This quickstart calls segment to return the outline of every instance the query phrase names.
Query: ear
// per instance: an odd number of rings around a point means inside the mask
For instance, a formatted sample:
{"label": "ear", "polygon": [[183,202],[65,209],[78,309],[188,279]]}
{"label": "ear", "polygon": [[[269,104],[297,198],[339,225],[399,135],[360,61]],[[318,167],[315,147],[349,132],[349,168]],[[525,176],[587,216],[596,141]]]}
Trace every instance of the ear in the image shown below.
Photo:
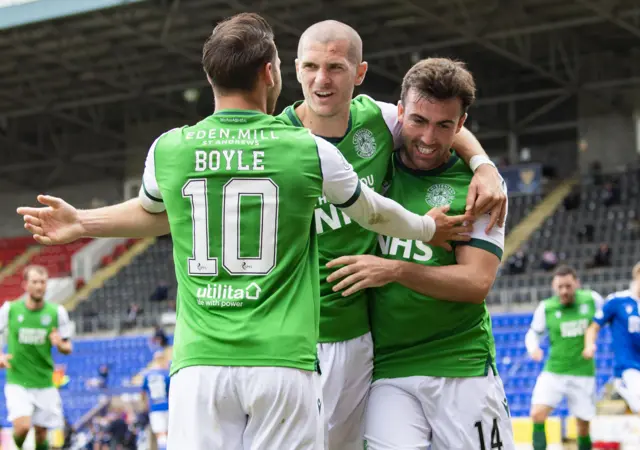
{"label": "ear", "polygon": [[456,133],[460,132],[461,129],[464,125],[468,116],[467,112],[460,117],[460,118],[457,125],[456,132]]}
{"label": "ear", "polygon": [[397,114],[398,120],[401,124],[403,122],[404,116],[404,111],[405,113],[404,107],[401,100],[399,102],[398,100],[397,110]]}
{"label": "ear", "polygon": [[355,85],[360,86],[363,82],[365,78],[367,70],[368,70],[368,64],[365,60],[357,66],[356,71]]}
{"label": "ear", "polygon": [[296,75],[297,81],[301,84],[300,67],[300,62],[298,58],[296,58],[295,61],[295,65]]}
{"label": "ear", "polygon": [[264,69],[265,83],[266,83],[268,87],[272,88],[276,84],[275,80],[275,76],[273,64],[270,62],[265,65]]}

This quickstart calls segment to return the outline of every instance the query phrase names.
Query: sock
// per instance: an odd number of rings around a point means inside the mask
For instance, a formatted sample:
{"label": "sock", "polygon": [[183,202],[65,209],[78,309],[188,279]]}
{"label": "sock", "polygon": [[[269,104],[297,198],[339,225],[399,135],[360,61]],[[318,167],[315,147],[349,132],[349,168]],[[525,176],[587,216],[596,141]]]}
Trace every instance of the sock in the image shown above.
{"label": "sock", "polygon": [[15,444],[18,449],[22,449],[22,446],[26,438],[26,436],[23,436],[21,437],[14,434],[13,437]]}
{"label": "sock", "polygon": [[533,446],[534,450],[546,450],[547,446],[545,428],[545,423],[533,423]]}
{"label": "sock", "polygon": [[41,443],[37,444],[36,445],[35,450],[49,450],[49,445],[47,440],[46,440]]}
{"label": "sock", "polygon": [[578,450],[592,450],[592,445],[591,440],[589,435],[585,436],[578,436],[577,440],[578,446]]}

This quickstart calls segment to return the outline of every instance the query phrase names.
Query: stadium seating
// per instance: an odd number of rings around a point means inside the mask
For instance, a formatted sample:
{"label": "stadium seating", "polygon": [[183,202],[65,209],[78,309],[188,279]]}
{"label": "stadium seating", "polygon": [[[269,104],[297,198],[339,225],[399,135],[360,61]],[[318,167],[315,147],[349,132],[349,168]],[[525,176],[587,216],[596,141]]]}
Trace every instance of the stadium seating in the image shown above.
{"label": "stadium seating", "polygon": [[[543,252],[549,249],[555,252],[560,262],[570,264],[580,271],[580,277],[584,286],[594,289],[604,296],[612,292],[628,288],[631,268],[639,260],[640,250],[640,235],[634,234],[629,228],[629,223],[640,216],[640,174],[636,168],[610,177],[617,183],[620,190],[620,204],[605,206],[602,200],[603,185],[595,185],[588,180],[584,180],[581,187],[581,202],[578,208],[570,210],[561,205],[531,237],[529,241],[522,246],[528,258],[528,265],[526,273],[522,275],[512,275],[502,274],[497,280],[488,298],[488,303],[534,303],[551,295],[551,274],[540,269],[540,261]],[[607,243],[611,250],[612,267],[591,269],[587,269],[586,265],[591,261],[601,243]],[[592,243],[579,242],[578,232],[584,225],[594,225],[594,239]]]}
{"label": "stadium seating", "polygon": [[0,239],[0,267],[4,267],[14,259],[21,254],[30,246],[36,244],[32,236],[23,236],[19,237]]}
{"label": "stadium seating", "polygon": [[[91,239],[83,239],[76,242],[61,246],[43,247],[41,251],[30,259],[28,264],[37,264],[46,267],[49,272],[49,277],[52,278],[69,276],[71,271],[71,259],[72,255],[85,245],[91,241]],[[23,267],[18,267],[14,274],[4,279],[0,285],[0,304],[6,300],[14,299],[23,294],[23,290],[21,285],[22,279],[22,271]],[[22,247],[21,254],[26,247]],[[29,238],[31,243],[34,238]]]}
{"label": "stadium seating", "polygon": [[[532,361],[527,355],[524,340],[527,331],[532,318],[532,313],[522,314],[502,314],[492,316],[492,323],[496,344],[496,357],[497,367],[504,384],[511,412],[514,417],[525,417],[529,415],[532,391],[537,377],[543,368],[543,364]],[[608,328],[604,328],[599,338],[598,352],[596,356],[597,376],[597,387],[598,393],[611,378],[613,374],[613,355],[611,351],[611,336]],[[568,414],[566,400],[557,409],[553,415],[565,418]],[[546,356],[549,343],[545,340],[541,346]]]}
{"label": "stadium seating", "polygon": [[[74,342],[74,352],[68,356],[61,355],[54,351],[54,359],[57,365],[64,365],[70,382],[60,389],[67,420],[73,423],[98,403],[100,396],[115,389],[128,385],[132,377],[148,364],[152,357],[153,350],[149,343],[149,336],[127,336],[113,339],[101,339],[91,340],[79,339]],[[98,375],[98,367],[106,363],[109,367],[109,377],[107,390],[87,389],[86,381]],[[0,401],[0,422],[4,426],[10,426],[6,421],[6,406],[4,401]],[[0,386],[4,386],[6,375],[4,371],[0,371]]]}
{"label": "stadium seating", "polygon": [[171,240],[167,238],[158,239],[157,243],[138,256],[127,266],[114,277],[108,280],[103,287],[95,291],[71,313],[71,317],[79,323],[82,330],[87,331],[98,329],[114,329],[114,320],[120,322],[125,319],[127,309],[133,303],[139,305],[143,311],[139,316],[137,326],[151,326],[155,325],[160,314],[167,310],[167,301],[158,302],[148,300],[162,279],[170,285],[168,299],[175,299],[176,293],[176,283]]}

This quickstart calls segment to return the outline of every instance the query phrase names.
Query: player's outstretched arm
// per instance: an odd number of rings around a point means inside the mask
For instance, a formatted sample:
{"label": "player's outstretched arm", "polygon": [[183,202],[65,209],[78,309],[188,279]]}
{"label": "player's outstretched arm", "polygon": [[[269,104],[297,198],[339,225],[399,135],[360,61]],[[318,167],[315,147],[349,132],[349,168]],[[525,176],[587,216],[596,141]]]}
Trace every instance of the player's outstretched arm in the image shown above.
{"label": "player's outstretched arm", "polygon": [[24,219],[26,229],[34,235],[34,239],[41,244],[46,245],[65,244],[84,237],[127,237],[131,238],[161,236],[169,233],[169,227],[166,213],[153,214],[145,210],[138,198],[118,204],[100,208],[80,211],[60,198],[40,194],[37,199],[45,207],[20,207],[16,210]]}

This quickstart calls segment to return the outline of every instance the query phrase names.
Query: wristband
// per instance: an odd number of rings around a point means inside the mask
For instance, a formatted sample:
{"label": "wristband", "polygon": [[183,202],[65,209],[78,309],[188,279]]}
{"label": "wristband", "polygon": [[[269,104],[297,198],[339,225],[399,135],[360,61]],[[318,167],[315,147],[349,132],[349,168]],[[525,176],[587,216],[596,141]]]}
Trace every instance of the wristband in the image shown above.
{"label": "wristband", "polygon": [[496,168],[496,166],[487,156],[481,155],[475,155],[470,159],[469,166],[473,173],[475,173],[478,168],[479,167],[483,164],[488,164]]}

